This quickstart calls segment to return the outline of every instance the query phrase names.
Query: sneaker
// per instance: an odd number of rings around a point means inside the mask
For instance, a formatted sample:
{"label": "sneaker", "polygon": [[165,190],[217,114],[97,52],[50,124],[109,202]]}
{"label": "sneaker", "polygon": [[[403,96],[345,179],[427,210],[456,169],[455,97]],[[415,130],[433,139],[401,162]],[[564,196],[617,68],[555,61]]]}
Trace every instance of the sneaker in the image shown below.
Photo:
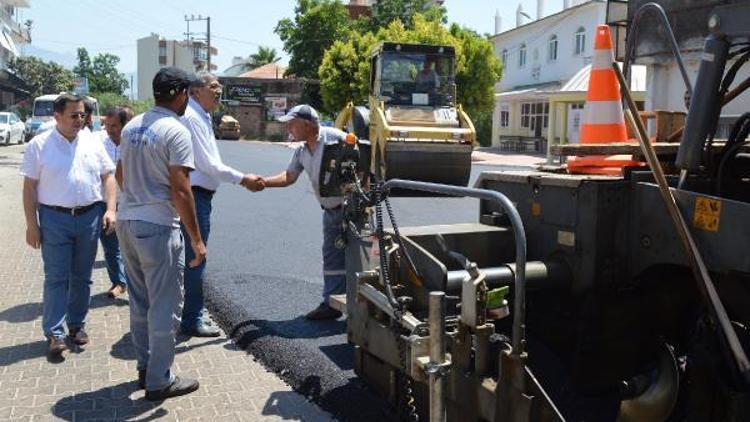
{"label": "sneaker", "polygon": [[119,283],[114,285],[109,289],[107,293],[108,297],[113,298],[113,299],[126,293],[126,286],[123,284],[119,284]]}
{"label": "sneaker", "polygon": [[138,385],[139,389],[145,389],[146,369],[139,369],[138,372]]}
{"label": "sneaker", "polygon": [[218,337],[221,333],[219,328],[215,326],[209,324],[205,322],[199,322],[196,326],[190,329],[182,329],[181,333],[188,336],[197,337]]}
{"label": "sneaker", "polygon": [[69,350],[65,342],[64,337],[60,336],[48,336],[48,353],[53,356],[60,356],[64,351]]}
{"label": "sneaker", "polygon": [[76,345],[84,345],[89,343],[89,337],[87,333],[81,328],[70,329],[68,336]]}
{"label": "sneaker", "polygon": [[147,390],[145,396],[146,399],[150,401],[160,401],[169,398],[188,394],[195,391],[199,388],[199,384],[197,380],[189,379],[182,379],[176,376],[174,380],[169,386],[159,390]]}
{"label": "sneaker", "polygon": [[323,302],[315,309],[305,315],[305,318],[309,320],[332,320],[337,319],[342,316],[341,312],[329,306],[327,303]]}

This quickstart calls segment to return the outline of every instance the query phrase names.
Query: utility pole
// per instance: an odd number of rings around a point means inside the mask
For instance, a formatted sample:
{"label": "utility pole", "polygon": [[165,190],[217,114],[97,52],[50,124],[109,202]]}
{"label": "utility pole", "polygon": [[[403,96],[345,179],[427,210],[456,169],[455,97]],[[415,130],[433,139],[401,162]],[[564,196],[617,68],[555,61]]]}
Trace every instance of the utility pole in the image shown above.
{"label": "utility pole", "polygon": [[[206,45],[206,59],[207,69],[205,70],[211,71],[211,43],[210,16],[203,17],[202,15],[195,16],[191,14],[189,18],[186,14],[184,18],[187,25],[186,39],[189,43],[194,40],[201,41],[205,41]],[[190,23],[195,21],[206,21],[206,33],[198,33],[190,32]],[[193,35],[201,35],[204,37],[193,37]]]}

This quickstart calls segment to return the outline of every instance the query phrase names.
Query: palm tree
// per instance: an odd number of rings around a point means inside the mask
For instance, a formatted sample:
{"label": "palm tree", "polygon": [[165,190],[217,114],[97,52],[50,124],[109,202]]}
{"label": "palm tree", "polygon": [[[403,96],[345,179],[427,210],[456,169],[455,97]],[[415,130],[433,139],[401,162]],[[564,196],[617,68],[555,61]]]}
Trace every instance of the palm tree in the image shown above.
{"label": "palm tree", "polygon": [[251,70],[270,63],[276,63],[282,59],[277,55],[277,51],[273,48],[269,47],[259,46],[258,51],[255,53],[248,56],[245,66],[246,70]]}

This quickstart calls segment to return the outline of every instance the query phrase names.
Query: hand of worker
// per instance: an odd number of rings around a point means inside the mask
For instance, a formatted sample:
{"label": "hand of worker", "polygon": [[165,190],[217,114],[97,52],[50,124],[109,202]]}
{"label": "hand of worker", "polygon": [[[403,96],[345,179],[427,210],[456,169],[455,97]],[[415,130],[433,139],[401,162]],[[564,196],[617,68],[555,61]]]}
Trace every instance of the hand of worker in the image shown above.
{"label": "hand of worker", "polygon": [[207,248],[202,240],[197,242],[191,240],[191,246],[194,252],[194,259],[189,262],[189,267],[194,268],[199,266],[205,261],[207,253]]}
{"label": "hand of worker", "polygon": [[240,184],[247,189],[253,192],[257,192],[263,190],[265,187],[265,182],[262,177],[254,174],[246,174],[243,178]]}
{"label": "hand of worker", "polygon": [[41,245],[41,238],[39,226],[35,223],[34,225],[28,226],[26,232],[26,241],[28,245],[35,249],[39,249]]}
{"label": "hand of worker", "polygon": [[111,234],[115,231],[116,219],[116,215],[114,211],[109,210],[104,213],[102,220],[103,229],[107,235]]}

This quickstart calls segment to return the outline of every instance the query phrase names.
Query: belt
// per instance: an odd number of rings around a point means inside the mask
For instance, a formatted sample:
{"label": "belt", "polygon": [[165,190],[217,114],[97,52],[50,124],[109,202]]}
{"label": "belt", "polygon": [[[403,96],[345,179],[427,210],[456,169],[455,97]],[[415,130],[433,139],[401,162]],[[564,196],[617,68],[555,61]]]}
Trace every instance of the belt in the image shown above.
{"label": "belt", "polygon": [[88,205],[80,207],[75,207],[71,208],[59,206],[48,205],[44,204],[40,204],[41,207],[68,214],[72,216],[77,216],[87,212],[95,207],[102,202],[95,202]]}
{"label": "belt", "polygon": [[194,191],[206,194],[213,195],[214,195],[216,191],[205,188],[200,186],[194,185],[190,188]]}
{"label": "belt", "polygon": [[338,205],[330,208],[326,208],[321,205],[320,205],[322,210],[338,210],[342,208],[342,205],[340,204]]}

